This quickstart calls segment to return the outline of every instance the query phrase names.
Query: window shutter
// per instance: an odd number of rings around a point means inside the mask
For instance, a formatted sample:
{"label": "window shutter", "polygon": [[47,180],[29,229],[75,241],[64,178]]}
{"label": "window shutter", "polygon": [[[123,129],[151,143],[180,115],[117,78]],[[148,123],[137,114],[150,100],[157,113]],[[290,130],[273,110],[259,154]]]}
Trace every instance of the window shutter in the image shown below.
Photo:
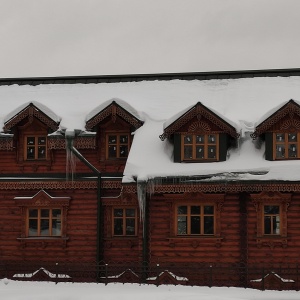
{"label": "window shutter", "polygon": [[179,134],[174,134],[174,162],[181,162],[181,135]]}
{"label": "window shutter", "polygon": [[220,133],[219,136],[219,161],[226,161],[228,145],[228,135],[225,133]]}
{"label": "window shutter", "polygon": [[274,160],[273,157],[273,133],[269,132],[267,133],[265,133],[265,159],[268,160]]}

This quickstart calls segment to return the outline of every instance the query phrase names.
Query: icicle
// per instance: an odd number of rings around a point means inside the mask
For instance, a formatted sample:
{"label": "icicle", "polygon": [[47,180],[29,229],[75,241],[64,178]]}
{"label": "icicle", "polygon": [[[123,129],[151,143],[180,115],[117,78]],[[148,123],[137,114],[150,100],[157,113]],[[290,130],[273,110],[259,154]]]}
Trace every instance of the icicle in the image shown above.
{"label": "icicle", "polygon": [[71,175],[71,181],[73,182],[74,177],[74,173],[76,169],[76,157],[71,150],[71,149],[73,146],[73,142],[75,133],[73,131],[69,132],[66,131],[65,135],[66,139],[66,180],[69,180],[69,176]]}
{"label": "icicle", "polygon": [[144,225],[146,209],[145,210],[146,206],[147,182],[145,181],[137,181],[137,194],[139,206],[141,221],[143,225],[143,237],[145,233],[144,230],[145,226]]}

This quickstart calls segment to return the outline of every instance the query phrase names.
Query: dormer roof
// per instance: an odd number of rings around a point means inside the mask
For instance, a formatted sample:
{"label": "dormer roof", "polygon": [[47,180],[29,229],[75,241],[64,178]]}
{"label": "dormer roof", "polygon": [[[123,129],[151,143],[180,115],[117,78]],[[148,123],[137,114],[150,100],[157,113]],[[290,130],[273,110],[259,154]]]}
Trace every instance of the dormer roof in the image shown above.
{"label": "dormer roof", "polygon": [[124,101],[116,98],[107,101],[98,106],[89,113],[86,118],[86,130],[92,130],[98,125],[105,119],[109,117],[114,121],[115,121],[117,115],[124,120],[136,129],[142,126],[143,122],[141,119],[139,114],[134,108]]}
{"label": "dormer roof", "polygon": [[54,131],[55,131],[59,128],[59,124],[61,120],[61,118],[57,116],[54,112],[47,107],[35,101],[25,103],[17,108],[7,115],[4,119],[4,132],[8,132],[12,128],[20,122],[27,117],[31,118],[35,117]]}
{"label": "dormer roof", "polygon": [[255,138],[266,132],[272,127],[279,122],[284,118],[288,117],[288,120],[284,122],[280,127],[284,127],[280,129],[285,129],[292,125],[293,125],[300,128],[300,124],[295,124],[294,117],[296,115],[300,116],[300,103],[292,99],[280,105],[267,112],[260,120],[257,125],[255,129],[255,132],[251,135],[253,139],[254,138]]}
{"label": "dormer roof", "polygon": [[199,119],[203,118],[207,119],[226,132],[226,133],[235,138],[238,137],[238,133],[237,133],[235,124],[226,119],[218,113],[207,107],[200,102],[195,105],[191,106],[175,115],[164,123],[164,131],[162,135],[160,135],[160,139],[163,140],[167,139],[184,125],[195,117]]}

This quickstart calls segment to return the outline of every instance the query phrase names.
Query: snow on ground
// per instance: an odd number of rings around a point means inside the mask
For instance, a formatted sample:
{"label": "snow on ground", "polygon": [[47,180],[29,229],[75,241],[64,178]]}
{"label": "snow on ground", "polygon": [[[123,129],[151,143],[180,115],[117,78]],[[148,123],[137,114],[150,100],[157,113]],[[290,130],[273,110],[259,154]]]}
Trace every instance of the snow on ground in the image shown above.
{"label": "snow on ground", "polygon": [[3,278],[0,282],[0,299],[7,300],[100,300],[115,300],[119,299],[126,300],[136,300],[140,299],[147,300],[183,300],[181,299],[190,300],[245,300],[299,300],[300,293],[296,291],[261,291],[253,289],[233,288],[222,287],[218,288],[181,286],[161,285],[163,286],[130,284],[117,284],[111,283],[107,285],[91,283],[59,283],[57,284],[49,282],[23,282],[13,281]]}

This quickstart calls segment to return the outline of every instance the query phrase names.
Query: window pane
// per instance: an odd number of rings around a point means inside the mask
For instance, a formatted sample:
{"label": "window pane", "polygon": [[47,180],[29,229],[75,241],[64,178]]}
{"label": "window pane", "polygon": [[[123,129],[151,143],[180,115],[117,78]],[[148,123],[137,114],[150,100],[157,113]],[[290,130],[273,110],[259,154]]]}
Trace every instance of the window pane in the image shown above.
{"label": "window pane", "polygon": [[208,158],[216,158],[216,146],[208,146]]}
{"label": "window pane", "polygon": [[35,145],[35,137],[27,137],[27,145]]}
{"label": "window pane", "polygon": [[126,217],[134,217],[135,215],[135,209],[126,209]]}
{"label": "window pane", "polygon": [[204,157],[204,146],[196,146],[196,158],[199,159],[203,159]]}
{"label": "window pane", "polygon": [[273,230],[273,234],[280,234],[280,217],[278,214],[277,216],[273,216],[272,219]]}
{"label": "window pane", "polygon": [[128,144],[128,135],[120,135],[119,140],[121,144]]}
{"label": "window pane", "polygon": [[271,217],[269,216],[265,216],[264,219],[264,233],[267,234],[271,234]]}
{"label": "window pane", "polygon": [[288,149],[288,155],[290,158],[294,158],[297,157],[297,144],[289,144]]}
{"label": "window pane", "polygon": [[214,206],[204,206],[204,214],[214,214]]}
{"label": "window pane", "polygon": [[122,217],[123,215],[123,209],[114,209],[114,216],[117,217]]}
{"label": "window pane", "polygon": [[198,216],[192,216],[191,219],[191,234],[200,234],[200,217]]}
{"label": "window pane", "polygon": [[195,214],[199,215],[201,211],[201,207],[199,206],[191,206],[191,214]]}
{"label": "window pane", "polygon": [[119,151],[120,149],[120,157],[128,157],[128,146],[126,145],[121,145]]}
{"label": "window pane", "polygon": [[32,218],[37,218],[38,216],[38,210],[36,209],[29,209],[29,217]]}
{"label": "window pane", "polygon": [[114,235],[123,235],[123,219],[114,219]]}
{"label": "window pane", "polygon": [[27,147],[27,159],[34,159],[35,157],[35,148],[33,147]]}
{"label": "window pane", "polygon": [[38,137],[38,145],[45,145],[46,143],[46,138],[44,137]]}
{"label": "window pane", "polygon": [[204,135],[197,135],[196,138],[196,143],[199,144],[204,144]]}
{"label": "window pane", "polygon": [[192,146],[184,146],[184,159],[191,159],[193,158],[192,154],[193,156]]}
{"label": "window pane", "polygon": [[291,142],[297,142],[297,133],[289,133],[288,136],[288,141]]}
{"label": "window pane", "polygon": [[215,144],[216,142],[216,135],[208,135],[208,143],[211,144]]}
{"label": "window pane", "polygon": [[116,148],[117,150],[116,146],[110,146],[108,147],[109,157],[116,157],[117,155],[117,153]]}
{"label": "window pane", "polygon": [[193,136],[191,135],[187,135],[185,136],[184,137],[184,144],[192,144],[193,140]]}
{"label": "window pane", "polygon": [[49,234],[49,219],[41,219],[40,222],[40,232],[41,236],[48,236]]}
{"label": "window pane", "polygon": [[117,136],[115,135],[110,135],[108,138],[108,143],[111,144],[116,144],[117,142]]}
{"label": "window pane", "polygon": [[49,209],[42,209],[41,212],[41,217],[44,218],[45,217],[49,218]]}
{"label": "window pane", "polygon": [[281,133],[277,133],[279,134],[276,134],[276,142],[284,142],[285,140],[285,134]]}
{"label": "window pane", "polygon": [[204,216],[204,234],[214,234],[214,217],[212,216]]}
{"label": "window pane", "polygon": [[43,159],[46,158],[46,147],[44,146],[38,146],[38,157],[39,159]]}
{"label": "window pane", "polygon": [[31,236],[37,236],[38,234],[38,220],[36,219],[30,219],[29,222],[29,226],[28,235]]}
{"label": "window pane", "polygon": [[52,217],[55,218],[60,218],[61,216],[61,209],[53,209],[52,212]]}
{"label": "window pane", "polygon": [[127,218],[126,221],[126,235],[135,235],[135,219],[133,218]]}
{"label": "window pane", "polygon": [[179,216],[178,218],[177,227],[178,234],[187,234],[187,217],[183,216]]}
{"label": "window pane", "polygon": [[284,158],[285,156],[285,146],[283,145],[276,145],[276,158]]}
{"label": "window pane", "polygon": [[52,235],[55,236],[60,236],[61,234],[61,221],[59,219],[55,220],[57,219],[53,219],[52,222]]}
{"label": "window pane", "polygon": [[185,216],[187,213],[187,206],[178,206],[178,214],[180,215],[184,214]]}
{"label": "window pane", "polygon": [[279,214],[280,210],[280,207],[279,206],[265,205],[264,208],[264,213],[267,214]]}

